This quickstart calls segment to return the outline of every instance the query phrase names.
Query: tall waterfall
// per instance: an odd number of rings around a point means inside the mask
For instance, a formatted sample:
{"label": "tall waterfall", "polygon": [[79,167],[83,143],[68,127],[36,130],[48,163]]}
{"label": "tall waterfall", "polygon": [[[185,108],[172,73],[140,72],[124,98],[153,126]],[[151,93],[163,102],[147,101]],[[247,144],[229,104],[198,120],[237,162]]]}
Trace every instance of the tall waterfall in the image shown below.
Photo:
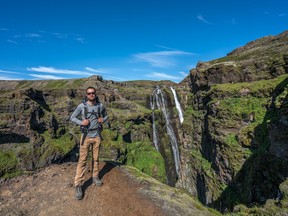
{"label": "tall waterfall", "polygon": [[[165,124],[168,136],[169,136],[170,142],[172,146],[173,153],[174,159],[177,175],[179,175],[180,165],[180,160],[178,144],[177,139],[172,126],[171,126],[169,113],[167,110],[167,106],[163,93],[159,87],[157,86],[155,90],[153,91],[151,105],[150,105],[152,110],[153,110],[152,114],[152,118],[154,118],[154,115],[155,104],[156,102],[157,108],[161,110],[165,118],[166,124]],[[154,119],[153,120],[153,140],[154,144],[157,149],[156,144],[157,142],[157,147],[158,145],[158,140],[156,141],[156,138],[154,141],[154,131],[156,131],[156,125],[154,129]],[[157,135],[155,132],[155,136]]]}
{"label": "tall waterfall", "polygon": [[155,118],[154,109],[155,107],[153,97],[154,96],[150,95],[150,107],[152,110],[152,122],[153,138],[153,143],[156,149],[159,151],[158,138],[157,127],[156,129]]}
{"label": "tall waterfall", "polygon": [[175,102],[179,117],[180,123],[182,124],[184,120],[182,109],[177,97],[177,95],[175,90],[171,85],[171,90],[174,96],[174,98]]}

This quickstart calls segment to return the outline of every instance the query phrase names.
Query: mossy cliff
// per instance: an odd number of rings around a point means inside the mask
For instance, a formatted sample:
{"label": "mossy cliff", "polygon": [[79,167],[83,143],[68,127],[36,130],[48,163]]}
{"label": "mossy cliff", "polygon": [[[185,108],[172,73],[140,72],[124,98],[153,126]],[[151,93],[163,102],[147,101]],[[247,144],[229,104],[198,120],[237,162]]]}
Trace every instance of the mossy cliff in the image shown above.
{"label": "mossy cliff", "polygon": [[182,142],[180,147],[181,157],[181,173],[177,186],[185,188],[191,194],[198,197],[203,204],[219,209],[223,212],[232,211],[240,215],[249,213],[269,215],[288,213],[286,184],[288,175],[288,144],[287,101],[288,77],[287,73],[288,31],[277,36],[260,39],[250,43],[232,52],[226,57],[205,63],[199,63],[195,69],[191,70],[189,80],[191,87],[184,114],[184,120],[182,132],[186,138]]}
{"label": "mossy cliff", "polygon": [[151,112],[148,105],[147,97],[156,85],[164,85],[169,82],[138,81],[123,83],[103,80],[101,76],[93,76],[87,79],[39,81],[1,81],[0,111],[0,144],[1,159],[0,172],[1,177],[9,177],[23,172],[30,171],[46,166],[52,163],[59,163],[65,161],[76,161],[77,157],[80,134],[79,127],[72,124],[69,120],[70,115],[85,96],[85,88],[92,85],[97,89],[98,97],[107,109],[109,117],[109,123],[104,125],[103,139],[100,156],[102,160],[111,160],[132,165],[161,181],[166,183],[166,175],[162,156],[156,151],[151,142]]}

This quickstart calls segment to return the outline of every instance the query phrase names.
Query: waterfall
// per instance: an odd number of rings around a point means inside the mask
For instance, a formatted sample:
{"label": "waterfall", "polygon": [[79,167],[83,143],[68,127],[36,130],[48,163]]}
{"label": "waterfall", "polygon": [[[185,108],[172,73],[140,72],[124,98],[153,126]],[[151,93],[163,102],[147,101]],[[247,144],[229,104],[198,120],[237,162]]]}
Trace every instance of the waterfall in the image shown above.
{"label": "waterfall", "polygon": [[152,122],[153,138],[153,143],[156,149],[159,151],[158,138],[157,130],[155,122],[155,117],[154,110],[155,106],[154,103],[153,96],[150,95],[150,107],[152,110]]}
{"label": "waterfall", "polygon": [[[172,148],[174,159],[177,175],[179,175],[180,165],[180,160],[178,144],[177,139],[172,126],[171,126],[169,113],[167,110],[167,105],[163,93],[159,87],[157,86],[152,95],[151,109],[153,110],[152,114],[152,118],[154,118],[153,115],[154,117],[155,102],[157,106],[157,108],[161,110],[165,118],[166,124],[165,124],[168,136],[169,136],[170,142],[172,146]],[[154,134],[154,121],[153,124],[153,140],[155,147]],[[155,132],[156,130],[156,125],[155,127]],[[157,140],[157,144],[158,146],[158,142]]]}
{"label": "waterfall", "polygon": [[175,90],[171,85],[171,90],[174,96],[174,98],[175,102],[179,117],[180,123],[182,124],[184,120],[182,109],[177,97],[177,95]]}

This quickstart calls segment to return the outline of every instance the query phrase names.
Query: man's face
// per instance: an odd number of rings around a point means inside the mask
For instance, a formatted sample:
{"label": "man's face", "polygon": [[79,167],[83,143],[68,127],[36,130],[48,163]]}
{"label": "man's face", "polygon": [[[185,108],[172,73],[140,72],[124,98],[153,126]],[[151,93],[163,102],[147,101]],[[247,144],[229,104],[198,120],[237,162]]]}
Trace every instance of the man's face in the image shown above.
{"label": "man's face", "polygon": [[88,89],[86,93],[88,100],[94,101],[93,100],[95,99],[96,95],[96,91],[93,89]]}

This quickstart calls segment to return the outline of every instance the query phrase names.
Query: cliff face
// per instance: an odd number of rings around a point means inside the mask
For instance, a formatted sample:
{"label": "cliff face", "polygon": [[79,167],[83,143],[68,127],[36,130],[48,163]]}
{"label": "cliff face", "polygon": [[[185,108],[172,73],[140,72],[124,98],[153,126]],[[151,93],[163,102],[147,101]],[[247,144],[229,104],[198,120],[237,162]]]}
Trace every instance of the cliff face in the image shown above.
{"label": "cliff face", "polygon": [[[20,171],[26,171],[64,161],[72,161],[77,159],[77,144],[80,136],[79,129],[68,121],[69,116],[84,97],[86,87],[92,86],[96,87],[100,101],[106,106],[109,116],[109,125],[104,126],[102,147],[100,155],[105,160],[113,160],[133,166],[162,182],[184,189],[197,198],[204,204],[224,211],[232,211],[245,214],[260,212],[267,214],[282,213],[287,215],[288,203],[287,197],[288,151],[287,85],[288,81],[288,31],[276,36],[270,36],[252,42],[231,52],[225,57],[208,62],[200,62],[181,83],[144,81],[121,82],[107,81],[98,76],[93,76],[87,79],[48,81],[0,81],[0,159],[0,176],[5,177],[13,176]],[[166,108],[151,110],[151,97],[157,85],[161,87],[163,94],[161,101],[166,103]],[[175,87],[183,112],[184,122],[180,121],[175,99],[170,88]],[[177,152],[172,144],[176,141],[178,146],[180,164],[177,172]],[[154,133],[155,131],[160,151],[156,150]]]}
{"label": "cliff face", "polygon": [[[161,156],[151,145],[151,112],[149,109],[147,98],[156,85],[174,84],[173,83],[164,81],[160,82],[148,82],[144,81],[121,83],[110,81],[104,81],[100,76],[93,76],[87,79],[43,81],[0,81],[1,90],[0,103],[0,154],[1,158],[0,169],[0,177],[7,177],[16,175],[20,172],[25,172],[46,166],[52,163],[57,163],[65,161],[76,161],[80,134],[79,127],[72,124],[68,119],[78,104],[81,103],[85,95],[85,89],[89,86],[94,86],[97,90],[99,99],[107,109],[109,117],[109,124],[104,125],[103,135],[104,139],[101,150],[101,157],[105,160],[117,160],[123,163],[134,165],[161,181],[165,182],[166,177],[163,160]],[[143,166],[144,157],[139,159],[138,154],[148,152],[147,156],[149,163]]]}
{"label": "cliff face", "polygon": [[[222,211],[233,210],[246,212],[240,204],[252,207],[256,204],[264,206],[272,204],[269,200],[278,201],[287,195],[287,191],[281,191],[287,183],[288,166],[287,161],[287,135],[287,88],[288,80],[287,71],[288,31],[274,37],[267,37],[252,42],[243,47],[235,50],[223,58],[204,63],[199,63],[195,69],[191,70],[190,77],[191,94],[189,96],[189,104],[185,110],[185,120],[183,124],[184,138],[181,147],[181,175],[177,186],[185,188],[192,194],[198,197],[202,203],[215,207]],[[287,207],[287,201],[282,199],[283,205]],[[281,211],[274,205],[275,211]]]}

